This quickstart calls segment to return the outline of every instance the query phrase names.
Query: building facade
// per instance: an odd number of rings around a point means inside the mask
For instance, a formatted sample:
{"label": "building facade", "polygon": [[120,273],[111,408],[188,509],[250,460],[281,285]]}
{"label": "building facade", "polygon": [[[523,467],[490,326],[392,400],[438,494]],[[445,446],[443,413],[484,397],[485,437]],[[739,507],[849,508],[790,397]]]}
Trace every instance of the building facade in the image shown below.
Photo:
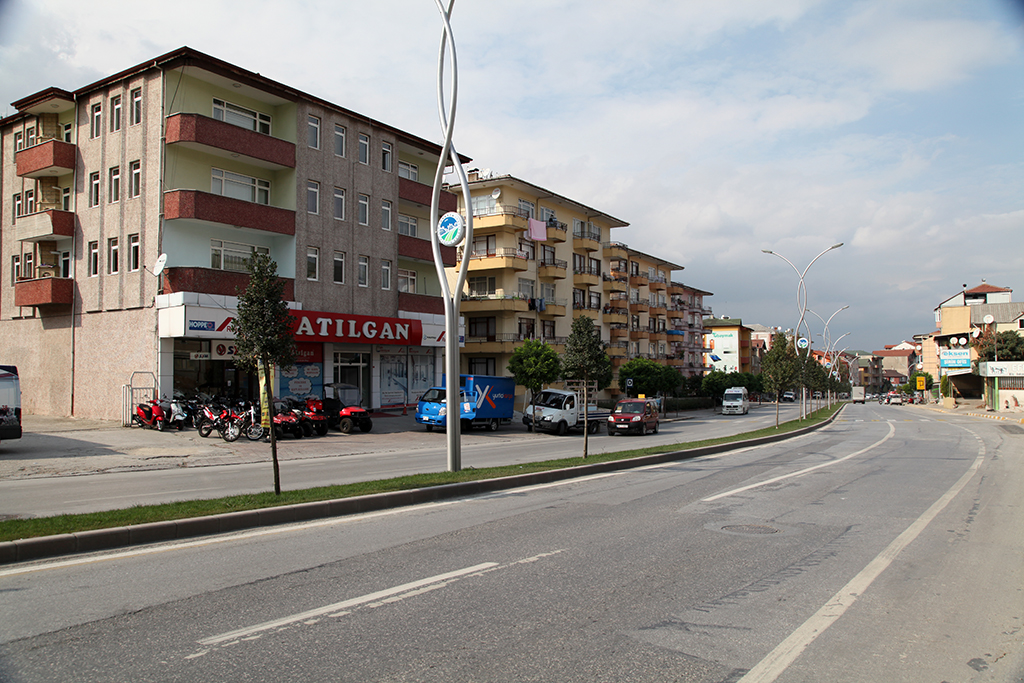
{"label": "building facade", "polygon": [[[253,378],[234,366],[229,325],[238,294],[248,281],[244,262],[252,253],[266,253],[276,262],[293,312],[301,363],[278,383],[280,393],[317,393],[325,382],[358,385],[368,407],[411,401],[440,377],[444,315],[428,232],[431,187],[418,180],[434,178],[441,146],[188,48],[182,48],[72,92],[49,88],[14,103],[17,113],[1,121],[3,218],[0,224],[0,342],[5,362],[20,366],[26,412],[112,419],[120,416],[124,386],[151,386],[161,395],[197,391],[242,397],[254,397]],[[443,192],[441,211],[455,210],[456,196]],[[442,249],[447,265],[455,264],[455,249]]]}
{"label": "building facade", "polygon": [[711,369],[727,373],[734,372],[752,373],[751,329],[743,325],[742,319],[724,318],[711,318],[703,320],[706,352],[706,363]]}

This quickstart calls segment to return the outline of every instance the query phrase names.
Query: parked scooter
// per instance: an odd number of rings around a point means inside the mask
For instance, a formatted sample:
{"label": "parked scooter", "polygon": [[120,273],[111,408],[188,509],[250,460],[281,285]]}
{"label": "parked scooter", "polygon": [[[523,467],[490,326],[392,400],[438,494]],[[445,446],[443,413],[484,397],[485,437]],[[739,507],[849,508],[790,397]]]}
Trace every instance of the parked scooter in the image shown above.
{"label": "parked scooter", "polygon": [[163,409],[158,401],[152,398],[149,402],[137,404],[135,409],[135,413],[132,417],[131,424],[163,431],[167,425],[167,420]]}
{"label": "parked scooter", "polygon": [[189,420],[188,415],[181,402],[176,398],[175,399],[160,401],[159,405],[165,417],[167,427],[174,427],[181,431],[183,430]]}

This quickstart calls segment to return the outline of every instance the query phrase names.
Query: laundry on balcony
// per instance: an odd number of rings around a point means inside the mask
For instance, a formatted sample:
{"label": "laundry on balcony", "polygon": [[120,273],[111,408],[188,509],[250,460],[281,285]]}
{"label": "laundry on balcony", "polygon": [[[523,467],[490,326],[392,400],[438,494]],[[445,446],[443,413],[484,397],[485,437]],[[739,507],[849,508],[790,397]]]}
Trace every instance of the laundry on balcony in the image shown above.
{"label": "laundry on balcony", "polygon": [[547,223],[543,221],[530,218],[529,221],[529,227],[528,234],[530,240],[537,241],[546,241],[547,237]]}

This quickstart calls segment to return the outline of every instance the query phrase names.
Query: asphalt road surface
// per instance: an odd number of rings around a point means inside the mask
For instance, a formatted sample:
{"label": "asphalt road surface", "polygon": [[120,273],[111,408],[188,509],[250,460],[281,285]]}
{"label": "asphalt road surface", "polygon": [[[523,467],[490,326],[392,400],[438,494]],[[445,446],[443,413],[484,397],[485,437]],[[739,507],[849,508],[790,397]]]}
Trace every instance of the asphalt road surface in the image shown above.
{"label": "asphalt road surface", "polygon": [[1024,629],[1024,430],[1018,425],[887,406],[848,406],[838,422],[812,434],[778,444],[558,483],[365,515],[6,567],[0,573],[0,681],[599,681],[785,682],[1022,681]]}

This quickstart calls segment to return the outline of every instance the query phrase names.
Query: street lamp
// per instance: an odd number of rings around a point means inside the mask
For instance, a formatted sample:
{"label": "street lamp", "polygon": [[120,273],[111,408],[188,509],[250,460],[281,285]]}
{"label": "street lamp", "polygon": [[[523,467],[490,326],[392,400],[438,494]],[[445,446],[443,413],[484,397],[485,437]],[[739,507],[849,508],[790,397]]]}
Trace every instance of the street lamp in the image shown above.
{"label": "street lamp", "polygon": [[[826,360],[828,360],[834,345],[831,341],[829,329],[829,325],[832,319],[840,312],[849,308],[849,305],[845,305],[834,312],[826,321],[819,315],[811,309],[806,310],[814,315],[824,324],[822,337],[825,344],[825,353]],[[831,400],[829,397],[828,405],[831,405]],[[838,338],[835,342],[839,342]]]}
{"label": "street lamp", "polygon": [[[788,259],[780,254],[771,250],[766,249],[762,249],[763,253],[774,255],[780,258],[790,265],[797,274],[799,279],[797,289],[797,305],[800,315],[798,323],[795,331],[794,342],[800,335],[800,327],[804,325],[808,332],[809,337],[809,329],[804,324],[804,319],[806,311],[806,299],[807,301],[805,282],[804,278],[811,265],[822,256],[829,251],[842,247],[844,243],[837,243],[824,250],[814,257],[802,272]],[[802,385],[801,390],[801,420],[806,417],[805,410],[805,403],[806,389]]]}

